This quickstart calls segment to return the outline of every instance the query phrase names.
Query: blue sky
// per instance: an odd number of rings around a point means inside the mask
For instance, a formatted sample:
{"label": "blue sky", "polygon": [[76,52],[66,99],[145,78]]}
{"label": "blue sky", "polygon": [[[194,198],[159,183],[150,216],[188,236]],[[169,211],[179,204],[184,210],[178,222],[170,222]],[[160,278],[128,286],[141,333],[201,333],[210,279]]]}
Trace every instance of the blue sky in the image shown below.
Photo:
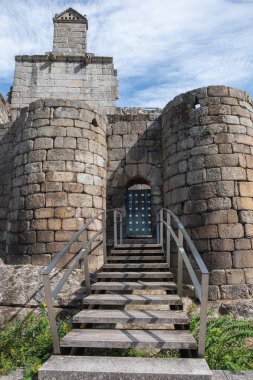
{"label": "blue sky", "polygon": [[81,13],[86,14],[89,22],[88,39],[88,51],[102,56],[113,56],[120,84],[120,98],[117,105],[128,106],[162,107],[176,95],[195,88],[215,84],[222,84],[244,89],[253,97],[253,0],[86,0],[80,1],[44,0],[0,0],[0,52],[0,92],[5,95],[12,83],[14,70],[14,56],[22,54],[43,54],[52,50],[53,27],[52,16],[71,6]]}

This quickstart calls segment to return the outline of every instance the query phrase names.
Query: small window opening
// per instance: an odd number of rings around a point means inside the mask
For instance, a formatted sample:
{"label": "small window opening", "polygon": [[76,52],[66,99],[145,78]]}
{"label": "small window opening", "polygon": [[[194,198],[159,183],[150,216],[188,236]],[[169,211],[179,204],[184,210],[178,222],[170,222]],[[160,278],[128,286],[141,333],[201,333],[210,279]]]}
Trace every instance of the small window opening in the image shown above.
{"label": "small window opening", "polygon": [[194,109],[198,109],[202,107],[201,106],[197,97],[195,98]]}

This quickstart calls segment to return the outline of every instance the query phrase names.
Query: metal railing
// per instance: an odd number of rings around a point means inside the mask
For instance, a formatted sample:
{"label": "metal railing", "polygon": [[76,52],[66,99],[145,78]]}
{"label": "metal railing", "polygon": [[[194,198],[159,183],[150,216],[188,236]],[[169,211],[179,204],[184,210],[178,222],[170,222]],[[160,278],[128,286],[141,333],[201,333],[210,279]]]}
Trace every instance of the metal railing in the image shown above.
{"label": "metal railing", "polygon": [[[178,217],[169,209],[161,209],[157,214],[157,242],[161,244],[164,249],[164,241],[165,239],[165,244],[166,260],[170,267],[171,264],[171,236],[175,242],[177,247],[178,257],[177,282],[178,295],[182,298],[183,282],[183,271],[184,263],[194,286],[197,297],[200,302],[200,326],[199,331],[198,354],[199,357],[204,357],[205,351],[205,345],[207,322],[208,293],[209,277],[209,272],[194,244]],[[187,254],[184,248],[184,241],[185,241],[192,254],[201,274],[201,281],[199,281]],[[178,236],[171,227],[171,220],[173,220],[178,230]],[[164,226],[166,229],[166,237],[164,238]],[[166,216],[164,220],[164,212]]]}
{"label": "metal railing", "polygon": [[[84,269],[85,279],[85,285],[88,293],[90,293],[91,286],[90,285],[90,280],[88,258],[91,246],[98,236],[102,234],[102,240],[96,245],[95,249],[103,243],[103,253],[104,263],[108,262],[107,261],[106,232],[106,218],[108,212],[113,212],[114,226],[114,245],[118,244],[118,215],[119,217],[119,225],[120,245],[122,242],[122,213],[117,209],[100,212],[88,220],[71,238],[65,245],[63,249],[57,254],[51,262],[44,270],[42,273],[46,305],[47,305],[48,315],[53,342],[53,346],[54,354],[60,354],[60,343],[57,328],[54,306],[54,301],[71,273],[78,265],[82,260]],[[83,245],[81,249],[70,261],[66,270],[53,289],[51,287],[50,274],[56,266],[65,256],[68,252],[72,244],[77,241],[83,233]],[[102,226],[87,242],[87,231],[89,226],[97,219],[102,221]]]}

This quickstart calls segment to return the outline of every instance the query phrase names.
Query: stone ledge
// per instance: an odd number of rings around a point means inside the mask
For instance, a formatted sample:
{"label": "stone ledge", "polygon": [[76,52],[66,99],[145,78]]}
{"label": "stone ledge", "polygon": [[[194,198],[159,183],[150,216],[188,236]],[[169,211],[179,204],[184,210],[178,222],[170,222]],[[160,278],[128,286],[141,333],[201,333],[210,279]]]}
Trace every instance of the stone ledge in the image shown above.
{"label": "stone ledge", "polygon": [[106,57],[92,56],[88,54],[81,56],[76,56],[56,54],[50,53],[51,54],[43,55],[21,55],[15,56],[15,61],[18,62],[82,62],[86,64],[107,63],[107,64],[112,63],[113,63],[113,58],[111,57]]}

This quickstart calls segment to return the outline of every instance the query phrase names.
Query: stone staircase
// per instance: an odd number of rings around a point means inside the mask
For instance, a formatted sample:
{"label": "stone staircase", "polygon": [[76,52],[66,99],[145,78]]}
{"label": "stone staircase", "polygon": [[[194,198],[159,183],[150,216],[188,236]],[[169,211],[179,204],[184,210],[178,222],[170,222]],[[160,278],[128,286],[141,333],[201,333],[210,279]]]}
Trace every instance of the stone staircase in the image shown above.
{"label": "stone staircase", "polygon": [[[63,355],[53,356],[44,364],[39,373],[39,380],[57,379],[122,379],[126,380],[135,379],[170,379],[177,380],[190,379],[209,380],[213,377],[204,359],[197,359],[197,343],[189,330],[189,320],[183,309],[182,299],[177,295],[177,288],[165,259],[161,246],[156,244],[121,244],[113,247],[102,269],[97,275],[97,282],[91,286],[91,294],[84,299],[84,309],[73,317],[74,329],[63,338],[60,343]],[[179,350],[181,359],[136,358],[130,357],[110,357],[110,349],[127,349],[134,348],[145,350]],[[109,356],[88,356],[93,349],[107,350]]]}

